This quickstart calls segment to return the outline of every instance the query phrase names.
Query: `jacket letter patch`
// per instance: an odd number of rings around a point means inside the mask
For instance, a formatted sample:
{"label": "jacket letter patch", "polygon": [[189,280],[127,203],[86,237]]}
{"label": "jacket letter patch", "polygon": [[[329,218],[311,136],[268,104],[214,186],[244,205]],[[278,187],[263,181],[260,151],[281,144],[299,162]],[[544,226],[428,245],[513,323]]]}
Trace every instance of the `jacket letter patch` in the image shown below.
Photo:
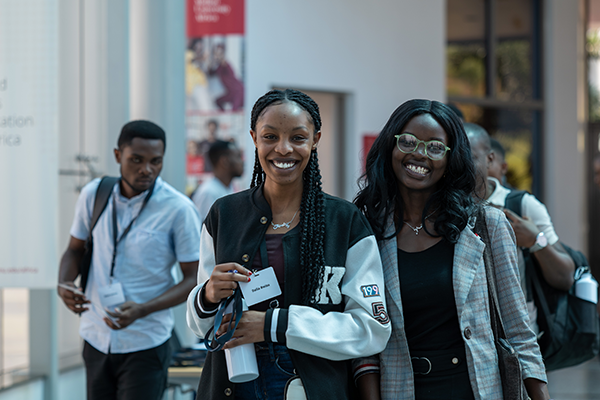
{"label": "jacket letter patch", "polygon": [[374,318],[383,325],[387,324],[389,322],[389,318],[385,309],[383,302],[374,302],[373,304],[372,302],[372,307]]}
{"label": "jacket letter patch", "polygon": [[330,299],[332,304],[340,304],[342,300],[342,296],[340,288],[340,283],[345,273],[345,267],[333,267],[325,266],[324,269],[323,285],[320,290],[319,299],[318,304],[328,304]]}

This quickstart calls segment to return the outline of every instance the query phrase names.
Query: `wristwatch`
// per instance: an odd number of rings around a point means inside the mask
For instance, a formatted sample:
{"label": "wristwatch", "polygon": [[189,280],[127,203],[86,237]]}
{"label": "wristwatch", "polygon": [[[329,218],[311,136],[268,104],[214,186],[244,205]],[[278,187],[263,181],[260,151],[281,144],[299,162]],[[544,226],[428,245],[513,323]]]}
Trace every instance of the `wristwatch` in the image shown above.
{"label": "wristwatch", "polygon": [[537,236],[536,237],[535,244],[529,248],[529,253],[533,253],[540,250],[544,248],[548,245],[548,241],[546,237],[543,232],[539,232]]}

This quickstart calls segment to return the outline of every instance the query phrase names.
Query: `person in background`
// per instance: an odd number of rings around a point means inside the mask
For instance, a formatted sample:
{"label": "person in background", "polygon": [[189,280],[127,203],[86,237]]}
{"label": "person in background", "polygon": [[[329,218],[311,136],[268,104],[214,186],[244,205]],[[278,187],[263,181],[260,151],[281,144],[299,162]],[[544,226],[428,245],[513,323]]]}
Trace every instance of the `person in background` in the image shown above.
{"label": "person in background", "polygon": [[396,400],[401,399],[474,399],[499,400],[503,398],[502,385],[490,316],[486,270],[483,258],[484,245],[474,230],[474,218],[483,214],[486,218],[494,264],[499,303],[508,340],[518,355],[527,392],[533,400],[547,400],[546,376],[535,334],[530,328],[524,298],[519,284],[514,236],[504,214],[492,207],[482,207],[473,196],[475,186],[475,171],[468,140],[458,116],[447,106],[437,101],[415,99],[405,102],[394,111],[368,153],[366,172],[354,204],[365,213],[377,237],[384,267],[387,303],[394,332],[385,350],[378,357],[355,360],[355,377],[362,399]]}
{"label": "person in background", "polygon": [[203,172],[212,172],[213,167],[209,157],[208,152],[211,146],[215,141],[219,139],[218,135],[219,125],[218,121],[214,119],[209,119],[206,124],[207,132],[207,137],[203,140],[198,143],[199,154],[203,157],[204,163],[204,168]]}
{"label": "person in background", "polygon": [[[529,248],[529,253],[538,261],[544,278],[549,285],[559,290],[569,290],[574,282],[573,276],[575,268],[574,262],[561,245],[546,207],[534,195],[525,194],[522,199],[521,209],[522,218],[510,210],[504,208],[506,199],[511,190],[503,187],[497,178],[488,176],[490,167],[494,158],[492,152],[489,134],[483,127],[470,123],[464,123],[465,128],[469,141],[480,185],[478,191],[479,198],[494,206],[501,208],[510,222],[515,233],[518,248]],[[531,293],[527,290],[526,269],[523,253],[520,249],[518,252],[519,270],[521,278],[521,286],[527,299],[527,303],[532,329],[538,334],[537,317],[537,312]]]}
{"label": "person in background", "polygon": [[244,166],[241,151],[232,143],[227,141],[217,140],[211,146],[208,152],[208,157],[213,167],[213,172],[214,176],[201,184],[192,195],[191,197],[199,212],[201,220],[203,221],[213,203],[219,198],[233,193],[233,189],[231,185],[232,179],[243,175]]}
{"label": "person in background", "polygon": [[[85,362],[88,400],[120,399],[125,400],[152,399],[161,400],[167,383],[167,370],[171,357],[169,341],[174,325],[174,319],[170,308],[184,301],[195,284],[199,258],[200,222],[197,210],[191,201],[160,178],[166,144],[165,131],[150,121],[130,121],[123,126],[114,155],[120,167],[120,178],[111,190],[111,196],[92,233],[94,243],[88,281],[84,294],[75,285],[90,229],[95,196],[101,179],[95,179],[83,188],[77,202],[69,244],[60,261],[58,294],[69,309],[81,317],[80,334],[84,341],[83,358]],[[184,277],[181,282],[175,283],[171,271],[177,261]]]}
{"label": "person in background", "polygon": [[[256,148],[254,170],[250,189],[218,199],[203,222],[200,246],[201,259],[197,287],[190,293],[187,306],[187,323],[197,336],[204,337],[214,325],[219,303],[233,296],[239,282],[251,282],[267,268],[272,268],[276,277],[269,285],[279,285],[282,293],[253,305],[243,315],[225,349],[253,342],[258,361],[259,377],[247,383],[230,383],[223,350],[208,353],[198,387],[202,399],[210,400],[230,398],[240,400],[283,399],[287,382],[300,378],[305,398],[313,400],[348,400],[355,392],[349,373],[350,359],[379,353],[384,347],[392,331],[385,305],[383,272],[375,238],[364,216],[350,202],[322,193],[317,148],[321,135],[321,119],[318,106],[312,98],[298,90],[270,91],[257,100],[251,112],[251,135]],[[230,320],[228,315],[223,318],[221,328]]]}
{"label": "person in background", "polygon": [[236,77],[233,69],[230,64],[226,59],[226,51],[224,43],[218,43],[213,49],[213,56],[212,65],[209,71],[210,76],[218,76],[225,90],[224,94],[215,100],[216,103],[220,110],[225,110],[225,106],[229,103],[232,111],[238,111],[242,110],[244,101],[244,83]]}
{"label": "person in background", "polygon": [[487,176],[494,178],[500,182],[502,186],[512,189],[513,188],[509,187],[506,181],[506,176],[508,168],[507,163],[505,158],[506,154],[505,150],[500,142],[494,138],[490,138],[491,150],[490,154],[491,156],[491,160],[489,165],[488,170]]}

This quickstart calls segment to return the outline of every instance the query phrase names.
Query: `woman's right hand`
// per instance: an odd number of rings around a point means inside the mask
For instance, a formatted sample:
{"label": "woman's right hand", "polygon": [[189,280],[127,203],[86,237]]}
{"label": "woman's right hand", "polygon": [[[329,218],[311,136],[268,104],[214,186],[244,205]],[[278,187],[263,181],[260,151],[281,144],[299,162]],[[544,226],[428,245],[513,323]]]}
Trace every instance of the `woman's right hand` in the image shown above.
{"label": "woman's right hand", "polygon": [[235,263],[226,263],[216,265],[205,287],[205,297],[204,301],[209,304],[218,304],[221,300],[231,296],[233,292],[238,286],[238,282],[249,282],[251,278],[252,272],[239,264]]}

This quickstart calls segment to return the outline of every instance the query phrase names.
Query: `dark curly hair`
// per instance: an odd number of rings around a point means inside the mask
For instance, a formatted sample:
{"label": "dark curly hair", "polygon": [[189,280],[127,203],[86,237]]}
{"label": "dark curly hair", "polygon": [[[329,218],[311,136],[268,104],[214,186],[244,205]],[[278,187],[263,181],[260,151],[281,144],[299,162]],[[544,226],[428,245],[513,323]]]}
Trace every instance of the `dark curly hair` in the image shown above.
{"label": "dark curly hair", "polygon": [[[421,114],[429,114],[439,123],[450,139],[447,145],[452,149],[446,154],[447,162],[445,174],[438,184],[437,190],[430,196],[424,208],[421,220],[426,231],[430,234],[425,225],[425,217],[433,211],[436,215],[434,226],[436,232],[452,243],[456,243],[462,230],[466,227],[470,215],[474,212],[475,202],[473,195],[475,187],[475,171],[469,143],[463,125],[451,108],[441,102],[418,99],[413,99],[402,104],[393,113],[385,125],[368,153],[366,161],[366,172],[359,180],[359,192],[353,202],[364,212],[378,239],[388,239],[397,235],[402,228],[403,202],[398,187],[397,180],[392,165],[392,153],[396,142],[395,135],[400,134],[411,119]],[[384,237],[387,221],[391,215],[395,215],[396,231],[392,236]]]}
{"label": "dark curly hair", "polygon": [[[303,191],[301,205],[300,223],[301,228],[300,264],[303,271],[302,294],[302,303],[308,305],[315,305],[317,291],[322,285],[324,273],[325,205],[321,182],[321,177],[316,150],[312,150],[310,159],[303,173]],[[315,135],[321,128],[321,119],[318,106],[314,100],[302,92],[290,89],[282,90],[271,90],[256,101],[253,107],[251,115],[251,129],[255,132],[257,122],[268,107],[288,102],[293,102],[307,112],[314,127]],[[255,158],[254,169],[250,187],[263,185],[265,178],[265,173],[259,161],[258,152],[255,149]]]}

